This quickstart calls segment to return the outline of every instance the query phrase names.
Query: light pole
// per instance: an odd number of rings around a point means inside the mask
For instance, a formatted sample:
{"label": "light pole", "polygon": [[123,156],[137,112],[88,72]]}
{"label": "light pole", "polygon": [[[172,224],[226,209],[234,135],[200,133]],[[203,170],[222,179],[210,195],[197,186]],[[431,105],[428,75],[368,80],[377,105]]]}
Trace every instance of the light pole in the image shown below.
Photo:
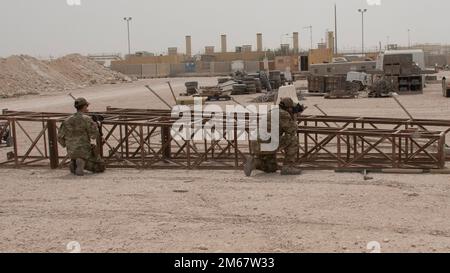
{"label": "light pole", "polygon": [[408,30],[408,47],[411,48],[411,36],[410,33],[411,35],[411,31],[409,28]]}
{"label": "light pole", "polygon": [[131,51],[130,36],[130,22],[132,19],[132,17],[126,17],[122,18],[127,22],[128,40],[128,55],[131,55]]}
{"label": "light pole", "polygon": [[334,52],[337,56],[338,52],[338,33],[337,16],[337,7],[336,3],[334,7],[335,25],[335,52]]}
{"label": "light pole", "polygon": [[368,12],[367,11],[367,9],[358,9],[358,12],[360,12],[362,16],[362,55],[364,55],[364,13]]}

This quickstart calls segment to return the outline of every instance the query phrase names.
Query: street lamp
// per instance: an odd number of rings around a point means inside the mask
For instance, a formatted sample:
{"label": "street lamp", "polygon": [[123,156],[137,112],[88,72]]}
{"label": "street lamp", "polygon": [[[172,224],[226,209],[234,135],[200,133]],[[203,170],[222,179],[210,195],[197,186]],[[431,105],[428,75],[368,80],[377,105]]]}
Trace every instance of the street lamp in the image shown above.
{"label": "street lamp", "polygon": [[360,12],[362,16],[362,55],[364,55],[364,13],[368,12],[367,11],[367,9],[358,9],[358,12]]}
{"label": "street lamp", "polygon": [[130,37],[130,21],[132,21],[132,17],[125,17],[122,19],[127,22],[128,38],[128,55],[131,55]]}

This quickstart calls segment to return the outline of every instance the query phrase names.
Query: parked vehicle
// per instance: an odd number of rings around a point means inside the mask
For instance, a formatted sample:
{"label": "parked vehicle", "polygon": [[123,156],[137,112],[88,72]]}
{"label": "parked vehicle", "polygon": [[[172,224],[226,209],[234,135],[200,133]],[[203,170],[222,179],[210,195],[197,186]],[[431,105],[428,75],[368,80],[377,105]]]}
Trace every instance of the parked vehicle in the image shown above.
{"label": "parked vehicle", "polygon": [[347,75],[347,81],[350,82],[357,84],[358,84],[359,88],[359,91],[362,91],[366,89],[366,88],[369,84],[369,75],[363,72],[348,72]]}

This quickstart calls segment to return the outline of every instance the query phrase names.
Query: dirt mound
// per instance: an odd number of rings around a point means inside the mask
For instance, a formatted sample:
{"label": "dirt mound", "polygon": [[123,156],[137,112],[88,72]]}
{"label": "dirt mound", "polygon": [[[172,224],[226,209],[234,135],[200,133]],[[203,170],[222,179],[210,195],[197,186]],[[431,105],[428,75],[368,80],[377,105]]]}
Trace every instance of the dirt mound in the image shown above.
{"label": "dirt mound", "polygon": [[9,97],[46,92],[53,92],[81,88],[98,84],[113,83],[127,81],[131,81],[128,77],[120,73],[115,72],[85,57],[78,54],[73,54],[51,61],[41,61],[35,58],[24,55],[19,56],[15,55],[5,59],[0,58],[0,97]]}

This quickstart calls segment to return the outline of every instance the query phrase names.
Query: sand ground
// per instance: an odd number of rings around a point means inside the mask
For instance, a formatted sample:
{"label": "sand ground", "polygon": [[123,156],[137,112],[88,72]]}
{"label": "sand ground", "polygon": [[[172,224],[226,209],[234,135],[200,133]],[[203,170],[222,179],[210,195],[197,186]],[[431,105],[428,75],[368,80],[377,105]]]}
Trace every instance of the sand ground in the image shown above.
{"label": "sand ground", "polygon": [[[258,174],[247,179],[240,171],[217,171],[109,170],[104,174],[76,178],[68,174],[66,170],[32,169],[0,169],[0,252],[67,252],[66,245],[72,241],[78,241],[83,252],[368,252],[367,243],[374,241],[380,242],[382,252],[450,252],[450,175],[418,175],[372,174],[373,180],[365,181],[361,174],[337,174],[331,171],[307,171],[299,177]],[[111,85],[72,91],[75,96],[84,96],[92,102],[91,110],[104,110],[106,106],[123,107],[162,108],[166,107],[142,86],[149,83],[169,101],[171,97],[164,79],[137,81],[130,84]],[[308,97],[304,103],[309,106],[307,114],[320,114],[311,106],[317,103],[331,115],[407,117],[392,99],[325,100],[318,97]],[[400,96],[401,100],[416,118],[450,119],[450,100],[442,97],[438,84],[428,85],[423,95]],[[72,112],[72,102],[65,92],[0,100],[0,109],[63,112]],[[181,94],[186,79],[171,79],[174,88]],[[216,78],[198,78],[203,85],[215,84]],[[236,97],[245,104],[252,96]]]}

